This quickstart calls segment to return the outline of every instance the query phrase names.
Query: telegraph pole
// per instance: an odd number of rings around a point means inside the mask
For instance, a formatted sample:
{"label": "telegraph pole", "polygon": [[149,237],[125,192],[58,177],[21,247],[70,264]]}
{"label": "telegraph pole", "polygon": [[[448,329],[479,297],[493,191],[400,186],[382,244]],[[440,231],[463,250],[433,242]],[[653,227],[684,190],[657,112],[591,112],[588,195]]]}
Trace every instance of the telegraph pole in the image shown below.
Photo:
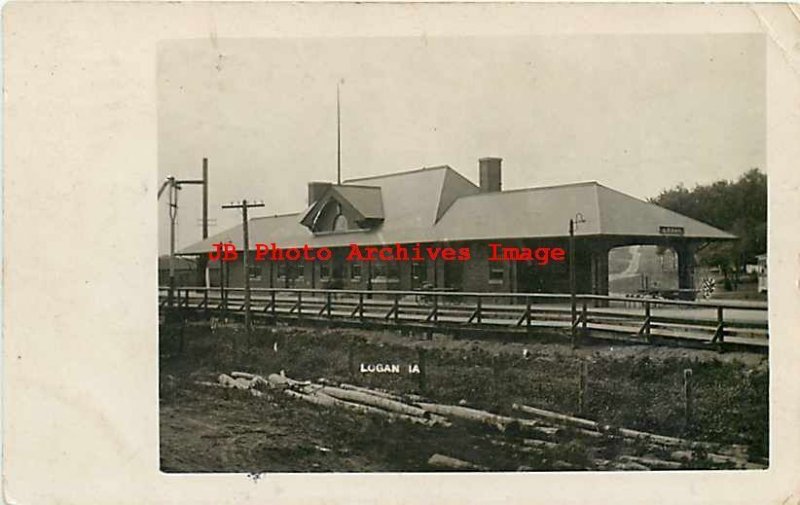
{"label": "telegraph pole", "polygon": [[[203,193],[202,212],[202,231],[203,239],[208,238],[208,162],[207,158],[203,158],[202,163],[202,179],[184,180],[179,180],[175,181],[175,185],[180,189],[180,186],[185,184],[190,185],[201,185]],[[206,278],[205,269],[207,265],[207,258],[204,257],[199,259],[198,264],[198,270],[202,270],[204,279]]]}
{"label": "telegraph pole", "polygon": [[203,221],[202,226],[202,238],[205,240],[208,236],[208,159],[204,157],[202,165],[203,202],[203,210],[202,217]]}
{"label": "telegraph pole", "polygon": [[207,208],[208,192],[207,159],[203,158],[203,176],[202,180],[178,180],[173,176],[168,176],[158,191],[158,198],[160,198],[164,190],[169,189],[170,244],[169,265],[169,283],[168,302],[169,314],[172,315],[174,307],[174,293],[176,288],[175,269],[175,261],[176,235],[175,231],[178,211],[178,192],[183,184],[201,184],[203,187],[203,239],[207,238],[208,234],[208,225]]}
{"label": "telegraph pole", "polygon": [[242,200],[242,202],[237,204],[222,205],[222,209],[241,209],[242,213],[243,227],[243,268],[245,291],[245,329],[249,339],[251,330],[251,305],[250,286],[249,263],[249,237],[248,214],[248,208],[264,207],[264,202],[252,203],[248,203],[247,200]]}
{"label": "telegraph pole", "polygon": [[174,262],[176,237],[175,230],[178,209],[177,200],[178,195],[177,191],[181,189],[176,183],[175,178],[171,176],[167,178],[169,191],[169,205],[170,227],[170,244],[169,267],[169,281],[168,304],[170,317],[173,313],[174,304],[175,278],[175,267]]}
{"label": "telegraph pole", "polygon": [[[209,226],[208,213],[208,159],[204,157],[202,161],[203,200],[202,213],[202,236],[203,240],[208,239],[208,230]],[[204,287],[208,290],[210,287],[210,282],[208,270],[208,256],[200,256],[198,260],[198,274],[202,274],[202,280]]]}

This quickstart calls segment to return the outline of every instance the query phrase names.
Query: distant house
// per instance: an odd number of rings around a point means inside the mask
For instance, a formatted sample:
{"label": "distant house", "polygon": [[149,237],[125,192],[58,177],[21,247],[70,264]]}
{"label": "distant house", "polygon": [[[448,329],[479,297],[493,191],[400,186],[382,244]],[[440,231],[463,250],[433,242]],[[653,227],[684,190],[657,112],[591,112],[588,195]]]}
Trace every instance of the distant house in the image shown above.
{"label": "distant house", "polygon": [[757,256],[758,290],[761,293],[766,293],[768,289],[767,264],[767,254],[765,253]]}
{"label": "distant house", "polygon": [[[694,289],[694,252],[705,242],[736,239],[734,235],[688,217],[622,193],[595,182],[581,182],[554,186],[502,191],[501,158],[479,159],[479,181],[477,185],[447,165],[350,180],[343,183],[309,182],[306,210],[298,213],[254,218],[249,222],[250,247],[255,250],[255,243],[276,244],[280,247],[328,247],[334,252],[331,261],[266,261],[251,264],[249,272],[252,287],[343,288],[347,289],[408,290],[426,286],[464,291],[501,292],[568,292],[568,261],[543,266],[529,261],[488,261],[490,242],[512,247],[558,247],[569,250],[569,219],[580,218],[575,231],[575,260],[577,287],[579,293],[608,294],[608,254],[612,248],[639,244],[658,245],[674,249],[678,257],[679,288]],[[405,245],[468,247],[472,253],[470,261],[425,260],[414,262],[374,261],[345,261],[351,242],[360,246]],[[181,250],[180,255],[192,256],[207,255],[217,242],[233,242],[240,251],[243,243],[241,224]],[[240,259],[227,265],[229,286],[243,285],[243,271]],[[212,285],[219,285],[219,266],[209,262]]]}

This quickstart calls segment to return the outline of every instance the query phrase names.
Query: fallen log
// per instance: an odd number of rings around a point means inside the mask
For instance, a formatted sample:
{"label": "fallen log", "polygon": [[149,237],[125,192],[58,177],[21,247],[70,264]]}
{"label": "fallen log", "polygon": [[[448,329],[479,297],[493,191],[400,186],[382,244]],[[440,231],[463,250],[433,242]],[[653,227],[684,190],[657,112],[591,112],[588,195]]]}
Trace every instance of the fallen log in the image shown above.
{"label": "fallen log", "polygon": [[223,388],[227,387],[217,382],[201,381],[195,381],[195,384],[210,387]]}
{"label": "fallen log", "polygon": [[610,467],[611,463],[611,461],[604,459],[596,458],[592,460],[595,469],[600,470],[606,470]]}
{"label": "fallen log", "polygon": [[565,424],[598,431],[602,430],[599,424],[593,421],[574,417],[528,406],[515,403],[512,405],[512,409],[521,411],[534,416],[557,422],[561,424]]}
{"label": "fallen log", "polygon": [[[733,464],[742,469],[763,469],[768,466],[750,462],[743,458],[724,454],[712,453],[706,453],[705,457],[710,461],[717,464]],[[676,450],[669,455],[672,459],[684,461],[693,461],[698,459],[692,451],[684,450]]]}
{"label": "fallen log", "polygon": [[638,463],[632,462],[617,462],[611,464],[611,469],[615,470],[636,471],[649,471],[651,469],[644,465]]}
{"label": "fallen log", "polygon": [[220,374],[218,377],[218,383],[223,386],[229,388],[243,389],[243,390],[251,388],[253,384],[252,381],[244,378],[237,378],[235,379],[225,374]]}
{"label": "fallen log", "polygon": [[311,381],[300,381],[294,380],[279,374],[271,374],[266,378],[266,382],[272,387],[298,387],[311,385]]}
{"label": "fallen log", "polygon": [[344,389],[329,386],[325,386],[321,391],[325,394],[340,399],[360,403],[377,407],[387,410],[413,416],[424,417],[430,416],[429,412],[421,408],[387,398],[375,396],[364,392]]}
{"label": "fallen log", "polygon": [[664,460],[656,458],[631,456],[629,455],[623,455],[618,458],[622,463],[634,463],[646,466],[651,469],[677,470],[684,467],[684,465],[678,462]]}
{"label": "fallen log", "polygon": [[552,468],[558,470],[572,470],[578,468],[577,465],[561,460],[557,460],[552,463]]}
{"label": "fallen log", "polygon": [[666,446],[681,447],[691,446],[714,450],[718,448],[718,445],[704,442],[695,441],[660,435],[624,428],[619,428],[618,432],[625,437],[643,439]]}
{"label": "fallen log", "polygon": [[[548,426],[542,426],[538,421],[513,417],[504,416],[463,406],[447,405],[424,402],[418,402],[417,405],[434,414],[448,418],[457,418],[469,421],[487,424],[493,426],[502,432],[507,431],[510,426],[518,426],[529,432],[537,433],[548,438],[553,438],[559,429]],[[594,435],[601,436],[599,433]]]}
{"label": "fallen log", "polygon": [[291,397],[298,398],[319,405],[329,407],[340,407],[355,411],[364,414],[374,414],[393,419],[405,420],[410,422],[427,426],[443,425],[447,426],[450,424],[445,421],[430,419],[391,412],[379,408],[346,401],[335,398],[319,391],[307,394],[298,392],[287,388],[284,392]]}
{"label": "fallen log", "polygon": [[[556,422],[562,424],[569,425],[595,431],[599,433],[608,432],[611,428],[590,420],[549,411],[515,403],[512,408],[534,416]],[[717,444],[695,441],[660,435],[624,428],[619,428],[616,432],[620,435],[627,438],[644,439],[664,445],[681,447],[692,446],[702,447],[712,449],[717,449]]]}
{"label": "fallen log", "polygon": [[499,415],[479,410],[461,406],[447,405],[432,403],[421,402],[417,404],[426,411],[446,417],[454,417],[479,422],[496,426],[502,430],[504,430],[506,426],[515,421],[513,418]]}
{"label": "fallen log", "polygon": [[538,440],[532,440],[533,444],[526,443],[523,445],[500,440],[489,440],[492,445],[528,454],[536,454],[541,455],[545,450],[554,448],[558,446],[557,443]]}
{"label": "fallen log", "polygon": [[259,375],[246,372],[241,372],[235,371],[231,372],[231,376],[237,379],[249,380],[252,388],[253,387],[260,385],[270,388],[272,387],[272,384],[263,377]]}
{"label": "fallen log", "polygon": [[384,391],[371,389],[346,383],[341,383],[338,387],[342,389],[356,391],[384,398],[391,400],[400,401],[404,400],[401,396],[390,393]]}
{"label": "fallen log", "polygon": [[427,463],[432,467],[452,470],[471,471],[488,471],[489,468],[479,465],[455,458],[437,453],[430,457]]}
{"label": "fallen log", "polygon": [[[744,466],[748,464],[747,460],[737,456],[716,454],[724,449],[718,444],[683,439],[623,428],[619,428],[615,433],[629,440],[641,440],[658,445],[675,448],[701,448],[711,452],[707,453],[710,461],[717,463],[730,462]],[[610,427],[601,425],[595,421],[579,418],[519,404],[513,404],[512,408],[540,418],[545,419],[561,424],[577,427],[585,434],[594,432],[601,435],[610,432]],[[734,450],[741,450],[739,445]]]}
{"label": "fallen log", "polygon": [[239,380],[234,380],[227,376],[223,377],[222,375],[217,379],[221,382],[195,381],[196,384],[205,386],[229,389],[233,388],[247,391],[252,395],[258,397],[262,396],[262,392],[256,389],[249,387],[244,387],[246,383],[240,382],[236,382]]}
{"label": "fallen log", "polygon": [[524,446],[528,446],[540,448],[545,448],[550,449],[554,448],[558,446],[558,444],[554,442],[547,441],[535,439],[525,439],[521,442],[523,442]]}

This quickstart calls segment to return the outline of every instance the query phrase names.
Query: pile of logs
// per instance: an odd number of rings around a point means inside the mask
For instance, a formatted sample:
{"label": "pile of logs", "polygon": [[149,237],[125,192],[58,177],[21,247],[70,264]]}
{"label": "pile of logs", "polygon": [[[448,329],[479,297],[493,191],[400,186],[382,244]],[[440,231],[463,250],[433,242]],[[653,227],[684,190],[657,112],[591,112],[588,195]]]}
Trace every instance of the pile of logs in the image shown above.
{"label": "pile of logs", "polygon": [[[217,382],[198,382],[202,385],[246,390],[255,396],[261,396],[268,390],[281,392],[287,396],[321,406],[347,409],[363,414],[379,415],[392,420],[408,421],[419,425],[450,427],[455,420],[485,424],[503,432],[515,429],[519,435],[514,444],[505,439],[491,441],[495,445],[507,447],[518,452],[540,452],[558,448],[560,430],[568,428],[579,437],[602,441],[614,439],[624,444],[654,449],[643,455],[620,454],[613,462],[594,458],[593,467],[599,469],[647,470],[654,469],[675,470],[683,468],[700,454],[714,464],[731,466],[738,469],[761,469],[767,465],[747,461],[745,447],[699,442],[623,428],[614,428],[586,419],[566,415],[520,404],[513,404],[511,409],[522,414],[518,417],[505,416],[460,405],[449,405],[434,403],[416,395],[400,395],[345,383],[335,384],[322,378],[316,382],[295,380],[280,374],[271,374],[266,377],[245,372],[233,372],[219,375]],[[481,466],[436,453],[428,463],[432,467],[456,470],[485,470]],[[570,465],[563,463],[563,469],[569,469]]]}
{"label": "pile of logs", "polygon": [[623,428],[614,428],[587,419],[579,418],[519,404],[513,404],[512,408],[537,419],[557,425],[570,427],[580,434],[595,438],[604,437],[615,437],[629,444],[639,444],[662,453],[668,453],[667,457],[660,458],[648,457],[620,456],[620,460],[633,466],[643,466],[647,469],[680,469],[685,463],[694,459],[698,453],[714,464],[724,465],[728,464],[738,469],[766,469],[766,464],[747,461],[747,447],[739,445],[725,445],[683,439]]}
{"label": "pile of logs", "polygon": [[232,372],[230,376],[223,374],[219,376],[218,383],[222,386],[253,391],[261,385],[274,390],[280,390],[288,396],[322,406],[343,408],[365,414],[374,414],[383,416],[393,420],[402,420],[429,426],[451,426],[450,422],[442,416],[408,402],[398,396],[385,392],[363,388],[348,384],[332,385],[323,380],[317,383],[294,380],[279,374],[270,374],[267,378],[244,372]]}

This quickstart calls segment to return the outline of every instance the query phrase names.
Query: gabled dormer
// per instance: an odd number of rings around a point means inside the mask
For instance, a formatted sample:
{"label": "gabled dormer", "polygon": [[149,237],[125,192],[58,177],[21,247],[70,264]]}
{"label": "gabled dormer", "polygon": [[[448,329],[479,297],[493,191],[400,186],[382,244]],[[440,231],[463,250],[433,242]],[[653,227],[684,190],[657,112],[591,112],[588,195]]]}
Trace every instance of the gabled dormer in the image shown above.
{"label": "gabled dormer", "polygon": [[382,196],[380,187],[374,186],[350,185],[336,185],[331,183],[317,182],[310,182],[309,187],[309,207],[303,214],[300,222],[315,234],[370,230],[380,225],[384,219]]}

